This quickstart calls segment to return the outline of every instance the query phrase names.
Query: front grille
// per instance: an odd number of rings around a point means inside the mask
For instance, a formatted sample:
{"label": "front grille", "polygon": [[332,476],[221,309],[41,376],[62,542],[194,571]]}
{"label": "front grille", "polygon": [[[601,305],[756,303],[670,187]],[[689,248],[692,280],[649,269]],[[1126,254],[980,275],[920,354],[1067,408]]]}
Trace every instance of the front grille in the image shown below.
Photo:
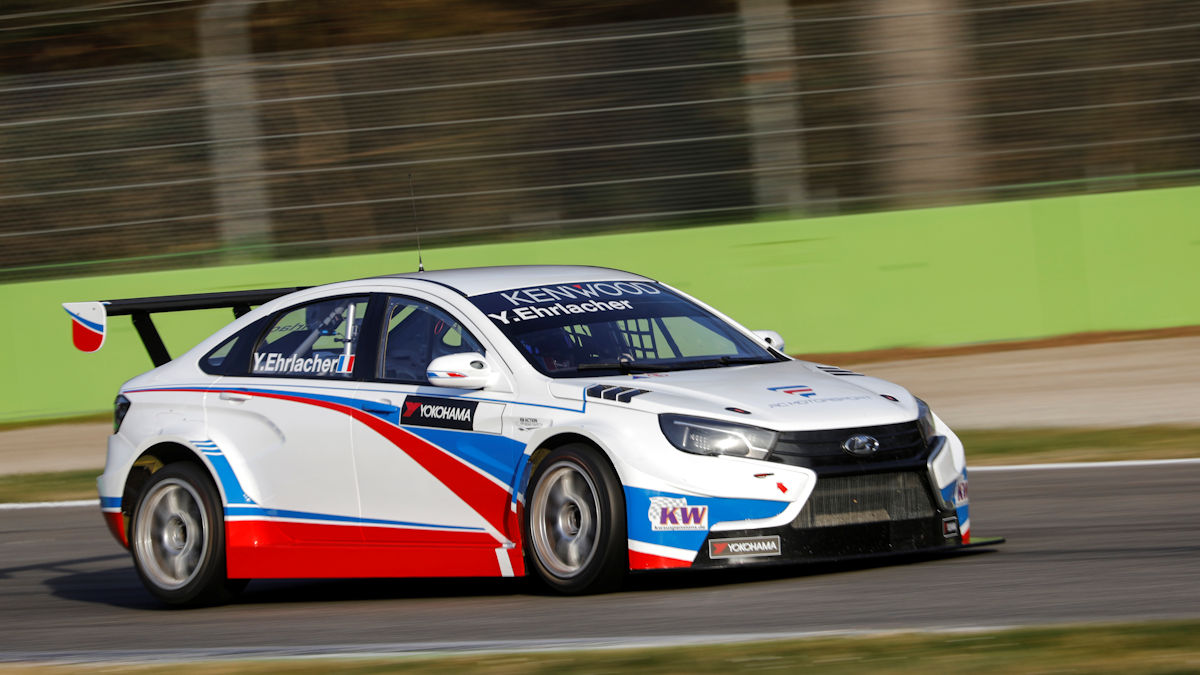
{"label": "front grille", "polygon": [[919,473],[913,472],[871,474],[819,478],[812,494],[802,511],[792,523],[792,528],[803,529],[910,520],[932,517],[935,513],[925,482]]}
{"label": "front grille", "polygon": [[[869,469],[874,465],[917,459],[928,449],[916,420],[902,423],[867,427],[809,431],[782,432],[768,459],[785,464],[810,468],[822,473],[822,469],[836,470]],[[879,450],[871,456],[864,458],[852,456],[843,450],[842,445],[849,438],[857,435],[870,436],[879,441]]]}

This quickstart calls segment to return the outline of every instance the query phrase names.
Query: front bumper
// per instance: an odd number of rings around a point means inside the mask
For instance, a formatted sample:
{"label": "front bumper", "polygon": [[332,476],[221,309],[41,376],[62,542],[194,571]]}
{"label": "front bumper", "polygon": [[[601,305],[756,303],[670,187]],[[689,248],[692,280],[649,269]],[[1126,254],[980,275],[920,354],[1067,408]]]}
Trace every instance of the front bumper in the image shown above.
{"label": "front bumper", "polygon": [[820,477],[812,494],[800,514],[788,524],[777,527],[709,532],[690,567],[707,568],[790,562],[820,561],[957,548],[969,542],[969,535],[959,521],[961,511],[937,498],[928,473],[914,468],[910,470]]}
{"label": "front bumper", "polygon": [[692,565],[696,569],[779,563],[813,562],[960,548],[965,543],[960,535],[944,536],[942,529],[945,522],[954,522],[953,516],[944,521],[941,517],[934,519],[897,521],[836,526],[808,529],[798,529],[788,526],[771,529],[710,533]]}

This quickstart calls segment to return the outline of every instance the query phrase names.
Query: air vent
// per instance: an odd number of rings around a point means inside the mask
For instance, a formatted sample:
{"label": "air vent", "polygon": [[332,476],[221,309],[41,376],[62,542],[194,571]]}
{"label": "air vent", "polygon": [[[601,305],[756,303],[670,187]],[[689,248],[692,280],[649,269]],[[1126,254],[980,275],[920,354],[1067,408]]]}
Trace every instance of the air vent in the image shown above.
{"label": "air vent", "polygon": [[817,369],[829,374],[837,376],[864,376],[860,373],[854,372],[846,369],[834,366],[824,366],[818,365]]}

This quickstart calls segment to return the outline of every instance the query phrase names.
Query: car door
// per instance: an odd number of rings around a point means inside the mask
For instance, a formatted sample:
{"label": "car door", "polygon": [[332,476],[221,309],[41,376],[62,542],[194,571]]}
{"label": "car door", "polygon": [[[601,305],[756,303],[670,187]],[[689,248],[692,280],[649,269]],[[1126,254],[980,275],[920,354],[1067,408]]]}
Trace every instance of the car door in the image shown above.
{"label": "car door", "polygon": [[368,306],[368,294],[320,298],[304,302],[275,313],[242,338],[254,341],[251,349],[242,351],[243,366],[223,368],[227,373],[206,393],[206,420],[213,446],[224,456],[245,494],[228,496],[227,518],[232,521],[267,521],[275,528],[270,532],[284,541],[361,543],[357,484],[351,438],[357,382],[353,378],[360,328]]}
{"label": "car door", "polygon": [[[497,550],[512,545],[506,533],[511,503],[510,486],[524,450],[523,445],[502,435],[502,416],[512,394],[431,386],[425,372],[432,359],[451,353],[476,352],[486,355],[486,348],[461,320],[433,299],[388,295],[379,328],[378,361],[358,392],[364,408],[373,412],[373,423],[356,425],[352,432],[365,539],[370,543],[423,549],[421,560],[437,574],[497,574]],[[431,570],[405,568],[408,573],[427,573]]]}

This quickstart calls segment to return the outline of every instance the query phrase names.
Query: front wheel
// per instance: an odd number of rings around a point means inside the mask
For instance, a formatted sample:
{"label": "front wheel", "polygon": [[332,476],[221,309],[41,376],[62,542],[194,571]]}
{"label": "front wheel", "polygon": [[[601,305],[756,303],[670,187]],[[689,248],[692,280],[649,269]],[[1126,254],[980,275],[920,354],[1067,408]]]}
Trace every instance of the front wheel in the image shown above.
{"label": "front wheel", "polygon": [[161,601],[173,605],[217,604],[229,600],[245,582],[227,581],[224,544],[224,528],[219,494],[206,472],[191,464],[170,464],[152,475],[141,494],[133,518],[131,548],[136,569],[145,587]]}
{"label": "front wheel", "polygon": [[569,444],[552,451],[538,466],[532,478],[524,525],[527,557],[539,577],[553,590],[569,594],[603,592],[618,587],[628,568],[627,538],[623,496],[618,478],[606,459],[595,449],[585,444]]}

